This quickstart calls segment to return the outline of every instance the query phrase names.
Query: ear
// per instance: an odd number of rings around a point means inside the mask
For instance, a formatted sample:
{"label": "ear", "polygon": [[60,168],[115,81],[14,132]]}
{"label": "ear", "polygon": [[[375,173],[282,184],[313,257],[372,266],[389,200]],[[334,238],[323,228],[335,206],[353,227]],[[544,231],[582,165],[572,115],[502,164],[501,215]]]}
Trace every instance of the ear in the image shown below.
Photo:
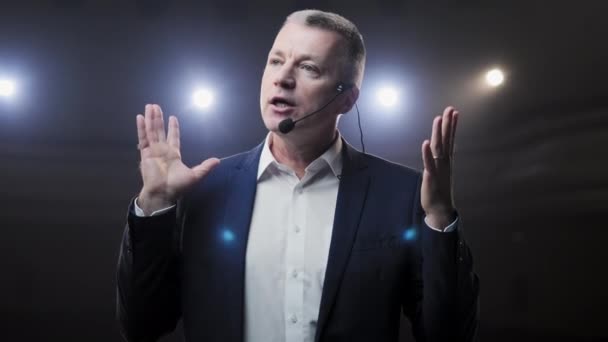
{"label": "ear", "polygon": [[359,88],[355,85],[353,85],[353,86],[346,90],[342,96],[344,97],[342,103],[341,110],[340,108],[340,113],[341,113],[345,114],[349,112],[355,104],[358,99],[359,95]]}

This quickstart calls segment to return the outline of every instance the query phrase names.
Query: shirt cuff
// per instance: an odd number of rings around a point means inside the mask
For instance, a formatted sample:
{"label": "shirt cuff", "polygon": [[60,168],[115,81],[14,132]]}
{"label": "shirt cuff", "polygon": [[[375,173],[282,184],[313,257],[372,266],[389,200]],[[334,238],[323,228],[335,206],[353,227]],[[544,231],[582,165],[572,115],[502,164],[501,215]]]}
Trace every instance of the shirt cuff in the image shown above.
{"label": "shirt cuff", "polygon": [[427,223],[426,216],[425,215],[424,221],[427,226],[432,229],[436,231],[441,232],[447,233],[456,230],[458,221],[459,221],[459,217],[457,216],[455,220],[445,228],[443,229],[444,230],[433,227]]}
{"label": "shirt cuff", "polygon": [[176,206],[172,205],[169,207],[164,208],[153,212],[149,215],[146,215],[143,210],[139,207],[137,202],[138,198],[135,198],[134,203],[134,207],[135,215],[139,217],[143,217],[159,215],[164,213]]}

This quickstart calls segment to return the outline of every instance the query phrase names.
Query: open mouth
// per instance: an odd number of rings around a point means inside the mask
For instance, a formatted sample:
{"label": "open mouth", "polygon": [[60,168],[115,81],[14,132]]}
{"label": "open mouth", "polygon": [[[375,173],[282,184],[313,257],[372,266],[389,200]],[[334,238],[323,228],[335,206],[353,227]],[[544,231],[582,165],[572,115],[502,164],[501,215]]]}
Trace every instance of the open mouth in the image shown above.
{"label": "open mouth", "polygon": [[270,101],[271,104],[279,108],[285,108],[292,107],[296,104],[294,102],[288,99],[281,97],[273,97]]}

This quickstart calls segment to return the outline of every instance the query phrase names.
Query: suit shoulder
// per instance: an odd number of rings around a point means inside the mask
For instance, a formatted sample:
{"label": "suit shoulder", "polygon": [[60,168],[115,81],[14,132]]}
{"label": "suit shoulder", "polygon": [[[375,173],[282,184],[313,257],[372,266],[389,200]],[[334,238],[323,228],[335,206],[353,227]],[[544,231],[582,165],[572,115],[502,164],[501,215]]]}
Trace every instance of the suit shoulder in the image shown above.
{"label": "suit shoulder", "polygon": [[221,158],[220,159],[220,165],[222,165],[225,167],[234,168],[232,167],[237,167],[244,162],[249,158],[250,158],[252,153],[256,153],[254,148],[253,150],[245,151],[235,154]]}
{"label": "suit shoulder", "polygon": [[421,172],[411,167],[393,162],[375,155],[369,154],[364,154],[364,159],[370,169],[370,173],[380,175],[387,176],[418,180],[421,176]]}
{"label": "suit shoulder", "polygon": [[210,172],[205,177],[193,190],[196,192],[207,191],[220,188],[226,185],[227,180],[231,177],[238,168],[245,167],[257,167],[257,158],[259,155],[259,145],[251,150],[242,152],[236,154],[221,158],[219,164]]}
{"label": "suit shoulder", "polygon": [[257,166],[256,160],[259,155],[260,150],[260,146],[256,146],[250,150],[231,155],[226,157],[220,158],[220,163],[209,175],[214,175],[215,177],[223,175],[228,171],[230,171],[236,168],[247,166],[248,167]]}

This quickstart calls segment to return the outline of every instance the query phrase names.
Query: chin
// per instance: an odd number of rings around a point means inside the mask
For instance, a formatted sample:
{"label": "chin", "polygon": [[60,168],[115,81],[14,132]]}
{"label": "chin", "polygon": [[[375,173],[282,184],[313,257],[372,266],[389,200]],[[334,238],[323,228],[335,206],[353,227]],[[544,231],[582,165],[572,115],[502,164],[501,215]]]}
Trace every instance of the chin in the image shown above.
{"label": "chin", "polygon": [[279,124],[282,120],[282,118],[275,117],[271,115],[266,115],[264,116],[263,117],[263,122],[265,126],[268,131],[277,132],[278,132],[278,126]]}
{"label": "chin", "polygon": [[274,131],[278,131],[278,127],[279,123],[288,118],[293,118],[291,119],[295,120],[296,115],[288,115],[290,116],[276,114],[272,112],[269,110],[268,112],[263,115],[263,120],[265,125],[268,130]]}

